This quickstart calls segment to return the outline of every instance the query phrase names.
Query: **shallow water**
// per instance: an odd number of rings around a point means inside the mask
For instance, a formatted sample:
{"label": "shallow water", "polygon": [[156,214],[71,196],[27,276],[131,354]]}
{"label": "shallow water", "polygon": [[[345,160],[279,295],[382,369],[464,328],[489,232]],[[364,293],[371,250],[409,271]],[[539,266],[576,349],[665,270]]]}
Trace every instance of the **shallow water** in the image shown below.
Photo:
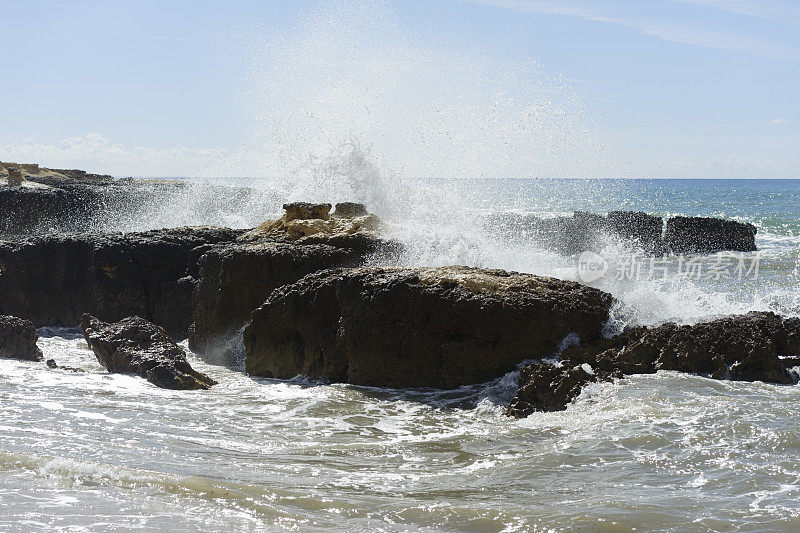
{"label": "shallow water", "polygon": [[71,531],[145,528],[177,531],[282,529],[316,531],[345,528],[358,531],[474,530],[478,531],[624,531],[638,530],[790,531],[800,529],[800,435],[798,427],[800,388],[720,381],[668,372],[590,386],[566,412],[535,414],[522,422],[504,418],[502,412],[515,387],[515,373],[491,384],[446,392],[392,391],[295,381],[254,380],[235,370],[206,365],[193,357],[192,364],[221,382],[210,391],[182,392],[159,390],[137,377],[105,374],[81,338],[64,331],[50,331],[39,342],[46,356],[88,371],[83,373],[47,369],[40,363],[0,360],[0,430],[3,436],[0,454],[0,529],[41,531],[63,526]]}
{"label": "shallow water", "polygon": [[[174,531],[340,530],[367,531],[642,531],[800,531],[800,387],[726,382],[667,372],[590,386],[564,413],[538,413],[518,422],[502,415],[516,388],[516,372],[488,384],[448,391],[393,391],[305,381],[253,380],[239,370],[212,366],[192,356],[192,364],[221,383],[209,391],[177,392],[157,389],[139,377],[107,374],[96,361],[77,330],[43,328],[38,341],[46,357],[87,372],[50,370],[40,363],[0,360],[0,530],[106,531],[112,529],[166,529]],[[507,211],[553,215],[579,209],[600,212],[629,207],[661,214],[716,215],[751,221],[760,228],[757,242],[763,257],[760,277],[753,280],[599,281],[624,304],[615,316],[617,328],[627,323],[695,322],[707,317],[756,309],[799,315],[800,184],[789,182],[539,182],[522,180],[479,184],[433,184],[425,209],[387,217],[390,233],[408,246],[407,264],[472,264],[573,278],[576,258],[560,256],[531,243],[513,244],[491,239],[478,226],[469,225],[473,215]],[[187,209],[180,223],[211,223],[230,214]],[[152,227],[170,226],[169,205],[140,222]],[[453,214],[455,206],[473,206],[468,214]]]}

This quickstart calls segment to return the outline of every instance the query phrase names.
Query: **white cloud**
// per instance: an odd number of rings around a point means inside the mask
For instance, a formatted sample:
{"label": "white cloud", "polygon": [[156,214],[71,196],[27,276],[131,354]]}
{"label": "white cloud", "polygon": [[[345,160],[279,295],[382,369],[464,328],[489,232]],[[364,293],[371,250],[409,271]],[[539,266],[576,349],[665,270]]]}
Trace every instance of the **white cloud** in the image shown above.
{"label": "white cloud", "polygon": [[788,122],[785,118],[778,118],[773,120],[770,122],[773,124],[779,125]]}

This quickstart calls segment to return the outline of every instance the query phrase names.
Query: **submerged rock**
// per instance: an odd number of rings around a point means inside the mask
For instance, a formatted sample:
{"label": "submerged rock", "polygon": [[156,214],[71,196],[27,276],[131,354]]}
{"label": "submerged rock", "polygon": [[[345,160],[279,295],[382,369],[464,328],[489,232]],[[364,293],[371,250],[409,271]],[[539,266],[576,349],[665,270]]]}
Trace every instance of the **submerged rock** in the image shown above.
{"label": "submerged rock", "polygon": [[665,244],[676,254],[697,253],[713,253],[723,251],[737,251],[748,252],[756,250],[755,236],[758,230],[754,225],[734,221],[703,217],[675,217],[668,220],[664,237]]}
{"label": "submerged rock", "polygon": [[245,330],[246,370],[253,376],[290,378],[300,374],[325,380],[375,386],[450,388],[487,381],[508,372],[525,359],[540,358],[553,354],[567,335],[574,334],[587,341],[599,337],[613,300],[609,294],[575,283],[520,273],[462,267],[420,268],[366,268],[329,270],[306,276],[296,283],[276,289],[266,302],[252,313],[252,320]]}
{"label": "submerged rock", "polygon": [[85,338],[98,360],[109,372],[136,374],[142,376],[158,387],[179,390],[207,389],[216,384],[214,380],[205,375],[194,370],[188,362],[184,350],[173,341],[163,328],[136,316],[128,317],[116,323],[106,323],[88,314],[84,314],[81,323]]}
{"label": "submerged rock", "polygon": [[[639,327],[630,329],[611,339],[601,339],[578,346],[570,346],[560,355],[564,370],[578,390],[582,387],[580,374],[574,375],[573,368],[592,368],[597,376],[582,383],[630,374],[654,373],[660,370],[680,371],[717,379],[756,381],[779,384],[792,384],[797,382],[797,375],[788,370],[800,363],[800,318],[783,318],[770,312],[753,312],[747,314],[727,317],[696,325],[683,325],[667,324],[654,328]],[[564,390],[557,380],[566,378],[557,372],[543,367],[541,363],[533,363],[521,371],[519,391],[508,411],[512,416],[526,416],[535,410],[562,410],[576,396],[574,387],[568,387],[570,393],[553,395],[552,390]],[[556,398],[549,403],[536,398]]]}
{"label": "submerged rock", "polygon": [[567,365],[558,366],[552,363],[542,361],[529,364],[521,369],[519,380],[519,389],[508,408],[507,415],[519,418],[526,417],[537,411],[555,411],[564,410],[569,403],[580,394],[584,386],[592,382],[611,379],[613,375],[608,373],[603,373],[599,375],[587,364],[573,366]]}
{"label": "submerged rock", "polygon": [[190,227],[126,234],[73,234],[46,236],[12,241],[0,241],[0,312],[29,319],[37,326],[76,326],[80,321],[82,313],[89,312],[103,319],[113,321],[132,315],[142,316],[162,326],[173,335],[186,338],[191,320],[191,300],[199,257],[211,245],[234,240],[243,231],[208,227]]}
{"label": "submerged rock", "polygon": [[31,321],[22,319],[12,316],[0,315],[0,358],[7,358],[34,361],[41,361],[43,358],[43,354],[36,344],[37,338],[37,333],[33,323]]}

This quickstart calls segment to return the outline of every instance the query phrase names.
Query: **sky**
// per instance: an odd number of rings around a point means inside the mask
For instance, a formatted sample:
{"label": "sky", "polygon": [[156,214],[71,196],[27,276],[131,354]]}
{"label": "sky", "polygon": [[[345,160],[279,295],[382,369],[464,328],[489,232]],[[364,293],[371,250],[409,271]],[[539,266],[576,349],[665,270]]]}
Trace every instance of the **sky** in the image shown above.
{"label": "sky", "polygon": [[357,145],[385,171],[424,177],[800,178],[800,3],[796,0],[688,0],[608,1],[470,0],[378,2],[310,1],[55,0],[51,2],[0,0],[0,59],[4,67],[0,88],[3,122],[0,132],[0,160],[84,169],[121,176],[291,176],[296,172],[343,166],[342,146]]}

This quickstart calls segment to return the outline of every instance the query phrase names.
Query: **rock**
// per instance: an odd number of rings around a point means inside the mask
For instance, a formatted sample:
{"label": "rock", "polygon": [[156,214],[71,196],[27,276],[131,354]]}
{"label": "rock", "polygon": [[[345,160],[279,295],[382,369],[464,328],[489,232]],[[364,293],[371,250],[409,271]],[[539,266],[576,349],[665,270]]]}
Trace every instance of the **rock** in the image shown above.
{"label": "rock", "polygon": [[296,220],[318,219],[327,220],[329,217],[329,213],[332,206],[328,203],[322,204],[316,204],[305,202],[293,202],[295,203],[284,204],[283,208],[286,212],[284,218],[285,222]]}
{"label": "rock", "polygon": [[365,216],[369,214],[365,205],[360,203],[346,202],[341,203],[336,203],[335,210],[333,216],[341,218],[352,218]]}
{"label": "rock", "polygon": [[[373,252],[387,247],[387,243],[379,239],[378,234],[382,223],[375,215],[368,214],[352,217],[329,217],[330,204],[314,204],[299,202],[283,205],[286,212],[283,217],[277,220],[265,222],[258,227],[246,233],[239,238],[240,242],[248,243],[264,241],[272,241],[289,242],[297,244],[325,244],[338,247],[349,248],[365,253]],[[345,208],[345,212],[349,209],[355,212],[356,208]]]}
{"label": "rock", "polygon": [[43,354],[36,344],[37,338],[37,332],[32,322],[12,316],[0,315],[0,358],[5,358],[18,359],[32,361],[41,361],[43,358]]}
{"label": "rock", "polygon": [[7,185],[13,187],[22,185],[23,180],[23,176],[22,172],[18,169],[11,167],[6,169],[8,173],[7,178]]}
{"label": "rock", "polygon": [[770,312],[754,312],[746,314],[727,317],[696,325],[683,325],[667,324],[654,328],[638,327],[629,329],[612,339],[602,339],[565,349],[560,357],[566,371],[561,373],[535,362],[522,370],[520,380],[520,389],[509,409],[509,415],[526,416],[534,410],[552,410],[553,405],[563,408],[578,394],[573,391],[589,381],[574,369],[587,365],[597,374],[593,380],[633,374],[654,373],[659,370],[671,370],[695,374],[715,379],[746,381],[760,381],[778,384],[795,384],[799,377],[789,370],[800,362],[800,318],[783,318]]}
{"label": "rock", "polygon": [[159,387],[178,390],[207,389],[216,384],[214,380],[205,375],[194,370],[188,362],[184,350],[173,341],[164,329],[139,317],[132,316],[115,323],[106,323],[88,314],[84,314],[81,323],[85,338],[98,360],[109,372],[137,374]]}
{"label": "rock", "polygon": [[58,365],[54,359],[48,359],[46,362],[47,367],[51,369],[58,369],[73,372],[87,372],[83,369],[68,366],[64,366]]}
{"label": "rock", "polygon": [[755,237],[758,229],[751,224],[713,218],[699,217],[675,217],[668,220],[664,237],[665,243],[675,254],[702,253],[713,253],[721,251],[738,251],[747,252],[756,250]]}
{"label": "rock", "polygon": [[611,379],[612,375],[607,373],[598,374],[587,364],[572,366],[558,366],[548,362],[541,361],[529,364],[521,369],[519,380],[520,385],[517,393],[508,408],[507,415],[519,418],[524,418],[537,411],[557,411],[566,409],[567,405],[579,395],[586,384],[600,380],[604,381]]}
{"label": "rock", "polygon": [[608,226],[612,232],[626,240],[634,242],[637,246],[650,253],[661,253],[662,249],[663,218],[641,212],[625,211],[611,211],[607,216]]}
{"label": "rock", "polygon": [[187,227],[128,234],[72,234],[45,236],[12,241],[0,242],[0,312],[30,319],[36,326],[76,326],[80,321],[82,313],[88,312],[105,320],[114,321],[132,315],[141,316],[158,324],[177,337],[186,338],[191,320],[191,299],[197,274],[198,259],[213,244],[234,241],[243,231],[209,227]]}
{"label": "rock", "polygon": [[509,371],[524,360],[552,355],[569,333],[588,341],[599,336],[613,300],[609,294],[576,283],[517,273],[461,267],[421,268],[387,268],[365,267],[354,269],[334,269],[308,275],[296,283],[276,289],[262,306],[255,310],[244,334],[247,373],[256,376],[291,378],[299,374],[331,381],[386,387],[424,387],[449,388],[488,381]]}
{"label": "rock", "polygon": [[364,254],[348,248],[340,248],[327,245],[299,245],[277,242],[263,242],[248,244],[231,244],[212,248],[200,258],[198,281],[192,300],[193,322],[189,335],[189,345],[193,352],[219,363],[232,363],[243,356],[241,330],[250,317],[251,312],[262,304],[274,289],[283,285],[295,282],[307,274],[323,269],[359,265],[365,258]]}

